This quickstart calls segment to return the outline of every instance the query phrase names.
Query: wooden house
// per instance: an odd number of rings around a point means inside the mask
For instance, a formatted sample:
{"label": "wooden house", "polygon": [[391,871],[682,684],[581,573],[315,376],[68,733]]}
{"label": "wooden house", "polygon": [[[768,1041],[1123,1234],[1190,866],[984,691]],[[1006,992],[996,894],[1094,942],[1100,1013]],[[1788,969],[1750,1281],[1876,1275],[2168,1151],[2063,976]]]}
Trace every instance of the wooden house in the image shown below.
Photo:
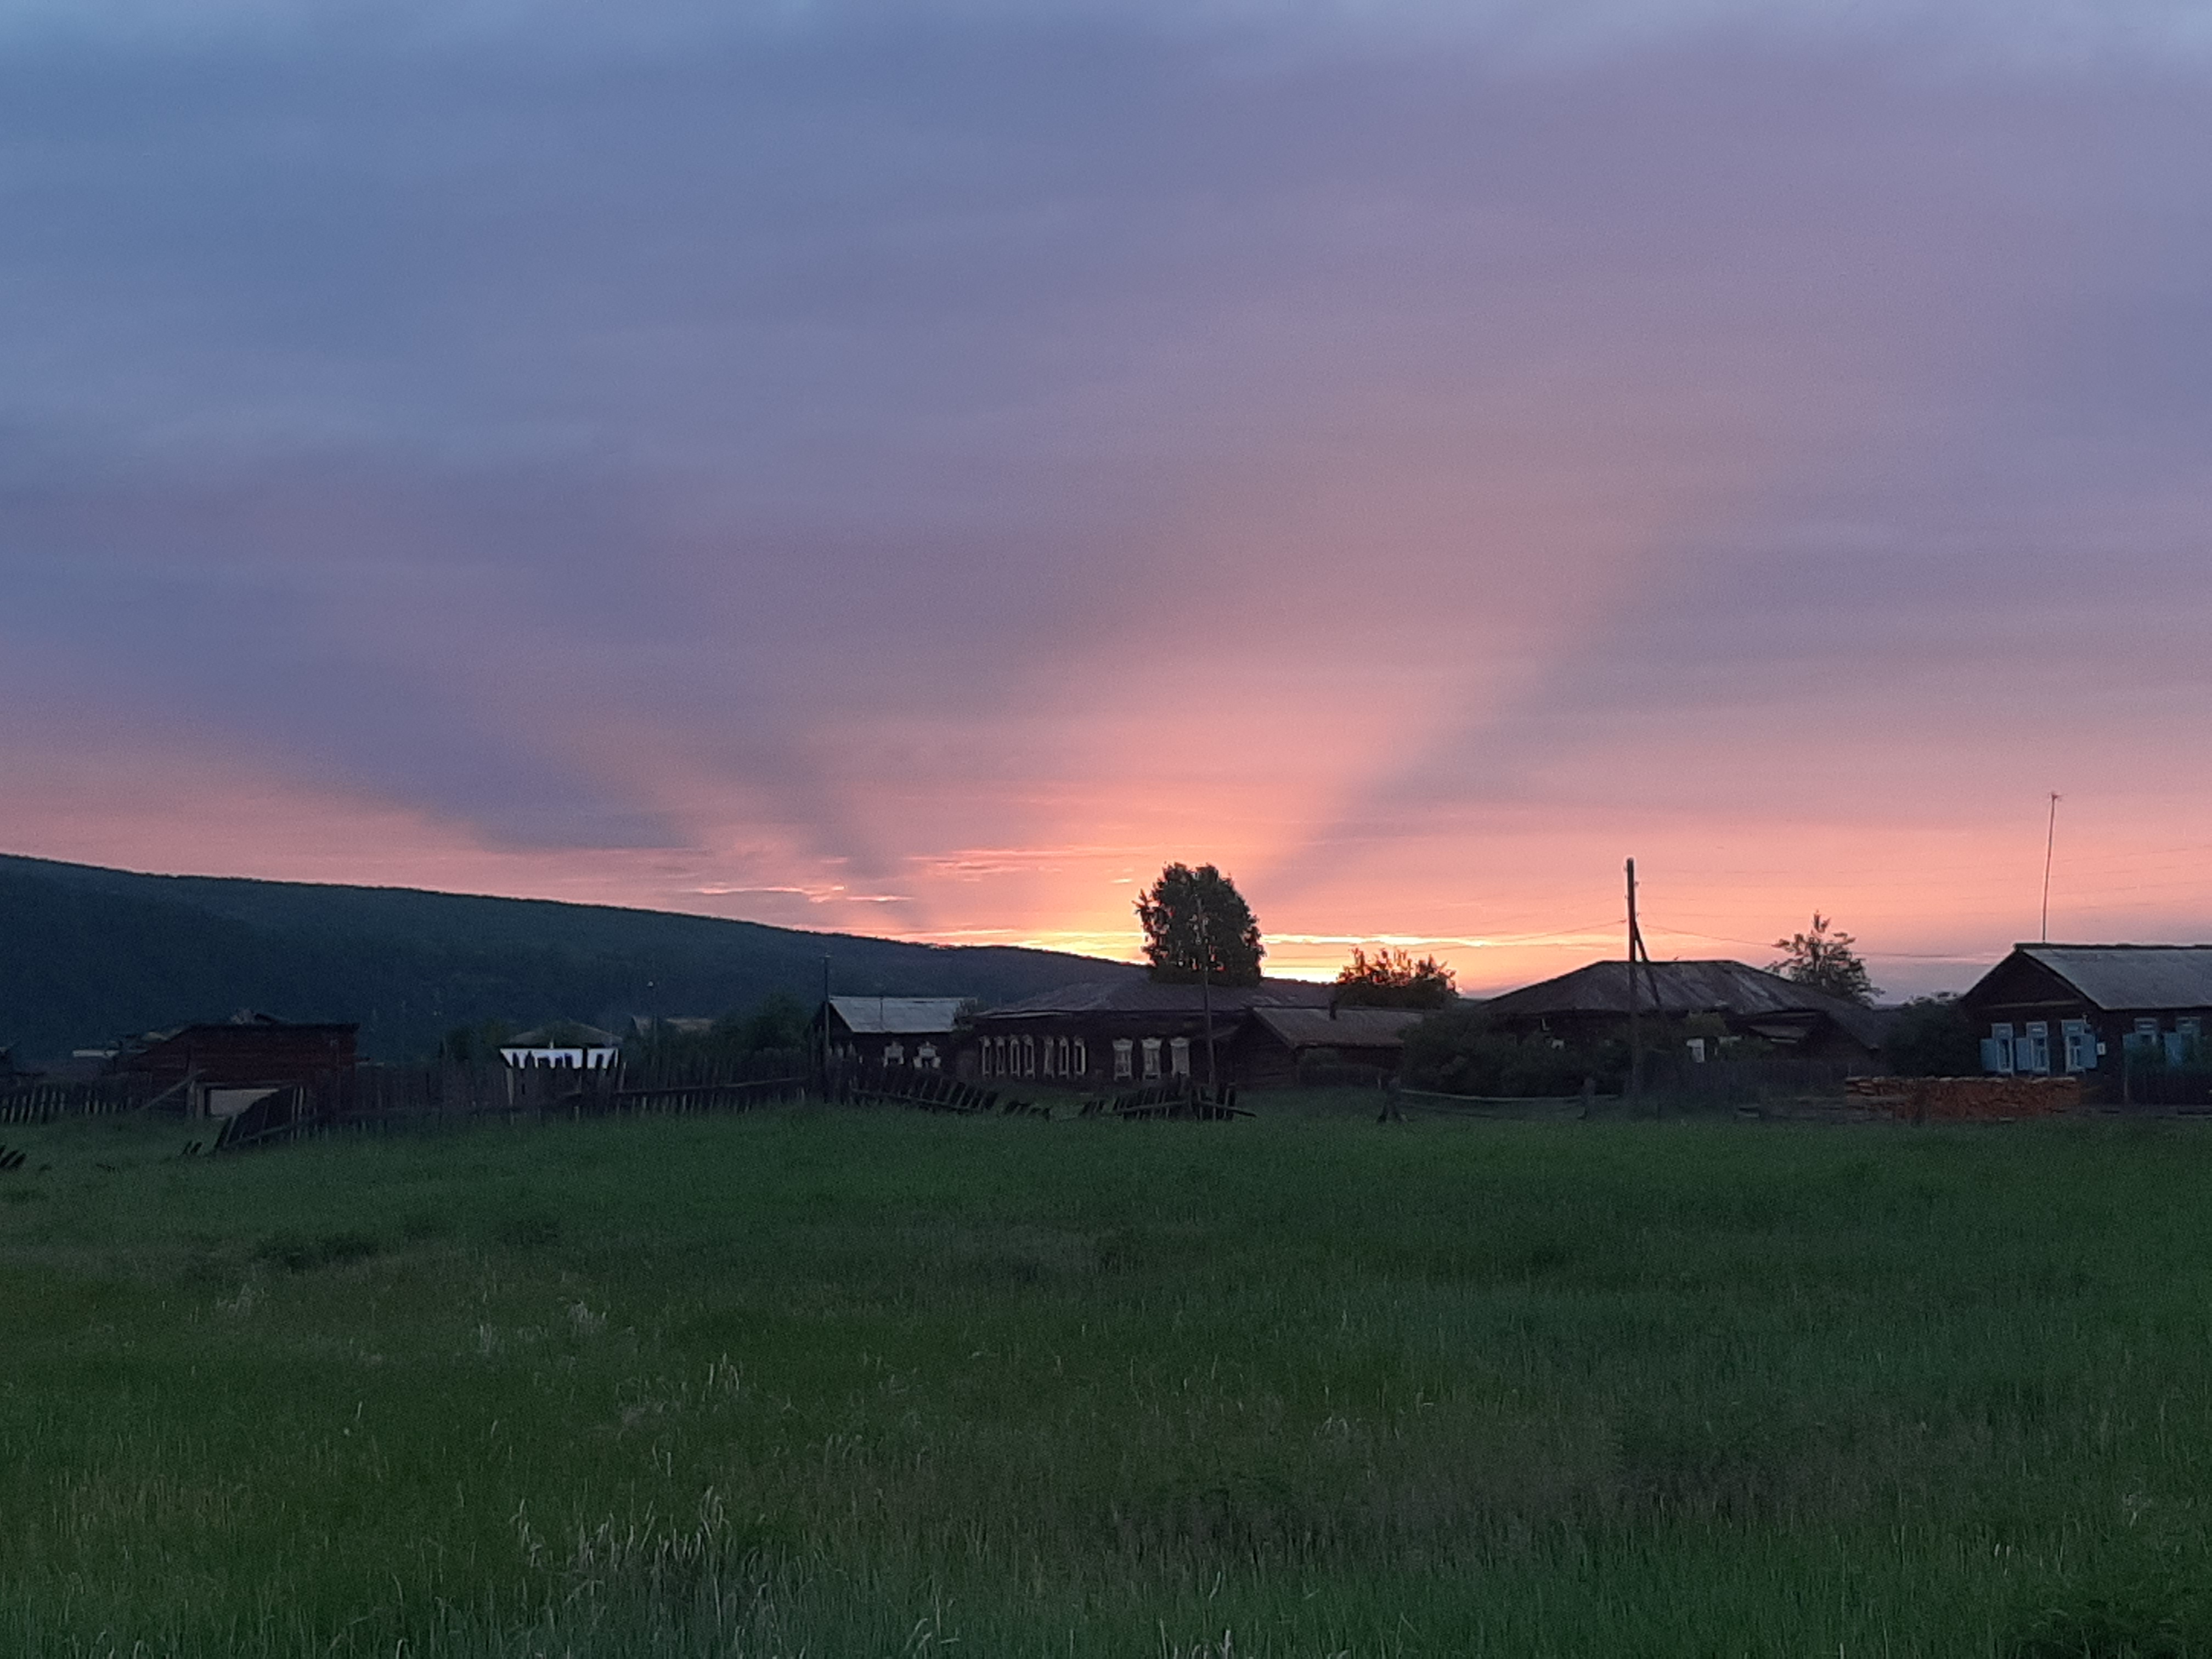
{"label": "wooden house", "polygon": [[2115,1070],[2132,1054],[2152,1054],[2161,1062],[2181,1066],[2204,1059],[2203,1041],[2212,1024],[2212,945],[2021,944],[1960,997],[1960,1006],[1980,1036],[1983,1070],[1996,1074],[2094,1074]]}
{"label": "wooden house", "polygon": [[509,1068],[551,1067],[604,1072],[617,1066],[621,1053],[619,1039],[612,1033],[570,1021],[523,1032],[503,1042],[499,1048],[502,1060]]}
{"label": "wooden house", "polygon": [[1223,1085],[1244,1082],[1249,1031],[1259,1009],[1327,1009],[1334,988],[1328,984],[1268,979],[1255,986],[1200,986],[1133,979],[1079,983],[981,1012],[970,1018],[961,1062],[963,1074],[988,1083],[998,1079],[1043,1079],[1078,1088],[1133,1086],[1182,1077],[1206,1082],[1210,1026],[1215,1075]]}
{"label": "wooden house", "polygon": [[927,1071],[948,1069],[953,1060],[960,1018],[967,1005],[963,999],[840,995],[830,998],[814,1022],[817,1041],[826,1021],[829,1054],[832,1060],[868,1067],[910,1067]]}
{"label": "wooden house", "polygon": [[[1575,1043],[1616,1036],[1626,1031],[1632,1006],[1644,1017],[1678,1019],[1705,1015],[1718,1018],[1729,1036],[1757,1038],[1790,1057],[1873,1062],[1878,1054],[1893,1015],[1735,961],[1716,959],[1636,963],[1633,989],[1628,961],[1602,961],[1487,1001],[1485,1012],[1499,1028],[1522,1036],[1543,1033]],[[1708,1058],[1703,1048],[1692,1048],[1691,1059]]]}

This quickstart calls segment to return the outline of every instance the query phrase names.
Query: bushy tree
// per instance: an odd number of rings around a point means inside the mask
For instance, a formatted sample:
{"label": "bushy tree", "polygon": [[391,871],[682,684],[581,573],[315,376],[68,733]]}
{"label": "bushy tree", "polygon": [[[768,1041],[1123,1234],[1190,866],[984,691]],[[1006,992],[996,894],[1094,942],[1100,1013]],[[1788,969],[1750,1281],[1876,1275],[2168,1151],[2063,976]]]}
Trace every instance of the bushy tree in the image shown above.
{"label": "bushy tree", "polygon": [[1146,936],[1144,950],[1155,981],[1255,985],[1260,983],[1264,949],[1258,924],[1249,906],[1229,878],[1209,863],[1194,869],[1178,862],[1167,865],[1149,891],[1137,901],[1136,910]]}
{"label": "bushy tree", "polygon": [[457,1026],[447,1031],[439,1044],[438,1058],[447,1064],[481,1069],[501,1063],[500,1049],[514,1030],[505,1020],[488,1019],[473,1024]]}
{"label": "bushy tree", "polygon": [[1383,947],[1370,957],[1361,947],[1354,947],[1351,961],[1336,976],[1336,1000],[1341,1005],[1385,1007],[1443,1007],[1450,1005],[1456,998],[1454,972],[1428,955],[1415,962],[1406,950]]}
{"label": "bushy tree", "polygon": [[1776,941],[1776,946],[1785,954],[1769,966],[1768,971],[1840,998],[1869,1006],[1878,993],[1855,949],[1855,936],[1832,929],[1830,920],[1814,912],[1809,930]]}
{"label": "bushy tree", "polygon": [[733,1051],[744,1054],[799,1048],[806,1045],[809,1019],[807,1011],[788,993],[773,990],[750,1012],[733,1011],[717,1020],[714,1030],[718,1039]]}
{"label": "bushy tree", "polygon": [[1954,997],[1944,994],[1913,999],[1904,1005],[1883,1043],[1883,1058],[1898,1073],[1909,1076],[1978,1076],[1981,1062],[1978,1035]]}

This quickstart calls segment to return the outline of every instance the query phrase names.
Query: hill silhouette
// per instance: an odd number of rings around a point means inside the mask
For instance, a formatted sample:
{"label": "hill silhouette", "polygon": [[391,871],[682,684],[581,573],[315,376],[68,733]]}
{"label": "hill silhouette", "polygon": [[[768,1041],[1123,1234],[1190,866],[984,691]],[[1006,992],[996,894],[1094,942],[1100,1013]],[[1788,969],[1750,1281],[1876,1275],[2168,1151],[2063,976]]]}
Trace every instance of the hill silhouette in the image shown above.
{"label": "hill silhouette", "polygon": [[255,1009],[289,1018],[358,1020],[364,1054],[387,1060],[428,1054],[446,1030],[495,1018],[529,1025],[565,1017],[614,1028],[632,1014],[719,1015],[782,990],[811,1005],[819,996],[825,954],[837,993],[971,996],[990,1003],[1072,982],[1138,975],[1139,968],[1097,958],[1019,947],[932,945],[658,911],[401,889],[152,874],[0,854],[0,1043],[35,1064],[127,1034]]}

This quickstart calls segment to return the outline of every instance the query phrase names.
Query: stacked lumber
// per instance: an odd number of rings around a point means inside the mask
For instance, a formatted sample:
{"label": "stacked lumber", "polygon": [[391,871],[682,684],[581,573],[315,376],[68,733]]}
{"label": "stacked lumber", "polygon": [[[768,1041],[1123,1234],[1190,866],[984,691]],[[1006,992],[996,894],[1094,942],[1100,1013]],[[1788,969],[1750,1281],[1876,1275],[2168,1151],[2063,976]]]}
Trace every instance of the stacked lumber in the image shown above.
{"label": "stacked lumber", "polygon": [[2082,1081],[2077,1077],[2001,1076],[1973,1078],[1855,1078],[1845,1081],[1846,1092],[1879,1111],[1917,1121],[1987,1121],[2049,1116],[2075,1111],[2082,1105]]}

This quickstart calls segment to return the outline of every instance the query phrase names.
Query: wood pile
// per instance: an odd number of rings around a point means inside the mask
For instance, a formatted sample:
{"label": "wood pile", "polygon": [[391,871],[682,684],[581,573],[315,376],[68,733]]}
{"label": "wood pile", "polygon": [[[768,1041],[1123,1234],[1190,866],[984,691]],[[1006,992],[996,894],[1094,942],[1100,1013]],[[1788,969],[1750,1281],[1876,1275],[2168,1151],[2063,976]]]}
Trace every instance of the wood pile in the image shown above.
{"label": "wood pile", "polygon": [[1915,1121],[1981,1121],[2051,1116],[2077,1111],[2084,1102],[2081,1081],[2078,1077],[2000,1077],[1924,1078],[1878,1077],[1849,1079],[1844,1085],[1846,1093],[1882,1113]]}

